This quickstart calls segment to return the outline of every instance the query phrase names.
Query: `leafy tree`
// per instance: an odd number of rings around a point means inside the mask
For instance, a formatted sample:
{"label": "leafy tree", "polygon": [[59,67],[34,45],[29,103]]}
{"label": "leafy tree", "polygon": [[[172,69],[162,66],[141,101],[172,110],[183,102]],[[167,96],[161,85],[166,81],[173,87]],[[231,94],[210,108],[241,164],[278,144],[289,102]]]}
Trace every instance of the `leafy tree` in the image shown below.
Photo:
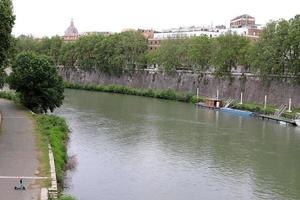
{"label": "leafy tree", "polygon": [[184,68],[189,67],[189,64],[187,58],[188,58],[187,53],[188,53],[187,49],[188,49],[187,43],[187,39],[183,39],[179,38],[177,39],[170,39],[162,41],[161,44],[160,48],[157,49],[157,56],[156,60],[159,62],[157,64],[161,67],[167,72],[171,72],[177,69],[181,69]]}
{"label": "leafy tree", "polygon": [[23,104],[30,109],[36,112],[44,112],[46,113],[49,109],[52,113],[55,108],[60,106],[64,98],[63,93],[64,92],[63,81],[59,75],[57,69],[54,65],[53,61],[48,57],[44,56],[40,56],[33,53],[22,53],[18,55],[14,64],[12,67],[12,72],[9,78],[9,83],[11,88],[16,90],[20,95],[20,99]]}
{"label": "leafy tree", "polygon": [[194,37],[190,39],[189,38],[188,58],[190,61],[193,70],[205,70],[209,67],[209,63],[212,57],[213,49],[212,44],[212,40],[210,39],[206,36],[202,36],[198,37]]}
{"label": "leafy tree", "polygon": [[16,54],[18,54],[22,52],[38,52],[39,45],[38,44],[38,40],[36,40],[33,36],[29,35],[20,35],[19,37],[15,38],[15,45],[14,50]]}
{"label": "leafy tree", "polygon": [[145,66],[144,54],[148,48],[146,40],[143,36],[143,35],[136,31],[125,31],[127,32],[123,32],[118,35],[117,47],[115,50],[115,55],[114,57],[121,62],[120,64],[129,70],[133,70]]}
{"label": "leafy tree", "polygon": [[243,65],[248,62],[247,61],[246,59],[249,52],[250,44],[250,40],[245,37],[236,35],[237,34],[228,34],[215,38],[214,43],[214,50],[213,57],[211,61],[212,63],[215,67],[215,74],[218,76],[222,76],[226,75],[229,76],[231,75],[231,71],[232,69],[236,69],[239,65]]}
{"label": "leafy tree", "polygon": [[11,35],[11,34],[15,19],[15,17],[13,14],[13,6],[11,0],[0,0],[0,85],[2,88],[4,81],[4,77],[5,73],[4,72],[4,68],[6,67],[8,60],[11,55],[11,50],[13,39]]}
{"label": "leafy tree", "polygon": [[296,76],[298,83],[300,83],[300,15],[296,15],[294,18],[289,21],[290,25],[288,33],[289,35],[289,44],[290,44],[289,48],[290,50],[288,55],[289,59],[289,64],[290,68],[289,70],[292,75]]}
{"label": "leafy tree", "polygon": [[101,40],[103,36],[95,35],[89,35],[81,37],[76,41],[75,45],[78,65],[78,66],[83,69],[88,69],[95,68],[96,66],[96,58],[94,54],[94,49],[97,44]]}
{"label": "leafy tree", "polygon": [[60,50],[59,59],[59,64],[60,64],[66,67],[74,67],[76,64],[77,58],[76,47],[76,43],[74,42],[65,42],[67,43],[63,43]]}
{"label": "leafy tree", "polygon": [[272,75],[276,75],[277,78],[282,78],[286,76],[294,76],[297,81],[300,81],[300,19],[300,15],[298,15],[288,21],[282,19],[282,20],[270,22],[264,29],[261,35],[259,41],[255,45],[253,50],[251,54],[252,62],[251,66],[253,70],[258,71],[262,77],[266,79]]}

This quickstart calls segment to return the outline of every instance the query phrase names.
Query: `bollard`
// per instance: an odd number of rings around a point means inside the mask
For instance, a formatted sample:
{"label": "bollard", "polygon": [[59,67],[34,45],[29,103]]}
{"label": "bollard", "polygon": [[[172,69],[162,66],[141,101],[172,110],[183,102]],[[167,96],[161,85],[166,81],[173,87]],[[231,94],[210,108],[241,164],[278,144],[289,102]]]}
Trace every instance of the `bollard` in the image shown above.
{"label": "bollard", "polygon": [[241,92],[240,100],[240,104],[243,104],[243,93]]}
{"label": "bollard", "polygon": [[291,107],[292,101],[291,103],[291,98],[289,98],[289,103],[288,112],[292,112]]}
{"label": "bollard", "polygon": [[267,95],[265,95],[264,105],[264,109],[266,109],[267,101]]}

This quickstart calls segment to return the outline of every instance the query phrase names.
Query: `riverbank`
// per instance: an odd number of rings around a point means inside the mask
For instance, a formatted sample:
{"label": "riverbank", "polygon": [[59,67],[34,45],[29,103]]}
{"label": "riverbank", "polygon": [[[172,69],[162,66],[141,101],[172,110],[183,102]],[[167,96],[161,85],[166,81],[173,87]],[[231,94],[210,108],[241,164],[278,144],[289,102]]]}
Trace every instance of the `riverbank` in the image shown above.
{"label": "riverbank", "polygon": [[[177,92],[171,89],[162,90],[148,89],[143,89],[135,88],[119,85],[105,85],[83,84],[73,83],[69,82],[65,82],[65,88],[86,90],[103,92],[123,94],[131,95],[148,97],[155,98],[179,101],[188,103],[192,103],[203,102],[205,98],[204,96],[195,96],[189,92]],[[248,102],[241,104],[236,100],[230,105],[231,108],[243,110],[257,113],[262,114],[272,115],[276,110],[276,106],[271,105],[267,105],[266,109],[264,109],[264,105],[260,104]],[[289,113],[282,113],[282,117],[289,119],[295,118],[296,112],[300,112],[300,108],[295,108]]]}
{"label": "riverbank", "polygon": [[[51,145],[54,157],[56,173],[59,193],[63,192],[63,187],[64,173],[66,169],[68,159],[66,145],[68,138],[68,127],[64,118],[52,115],[42,114],[36,114],[28,112],[27,115],[34,121],[35,131],[35,142],[37,146],[39,154],[39,173],[41,176],[45,176],[49,177],[50,175],[49,157],[48,150],[48,144]],[[0,92],[0,98],[11,100],[18,104],[19,102],[18,98],[15,93],[11,92]],[[50,187],[51,182],[49,180],[45,180],[40,184],[44,187]],[[59,200],[71,200],[74,198],[67,196],[60,195]]]}

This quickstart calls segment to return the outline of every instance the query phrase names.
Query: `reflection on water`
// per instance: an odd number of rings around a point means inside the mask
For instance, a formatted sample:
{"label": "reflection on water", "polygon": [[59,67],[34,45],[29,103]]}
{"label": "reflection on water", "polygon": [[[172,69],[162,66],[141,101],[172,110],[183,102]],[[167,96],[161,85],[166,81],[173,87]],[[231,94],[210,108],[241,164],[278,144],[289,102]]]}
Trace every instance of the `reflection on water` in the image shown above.
{"label": "reflection on water", "polygon": [[82,200],[100,199],[111,200],[121,199],[126,200],[157,200],[164,199],[168,200],[229,199],[300,199],[300,132],[299,128],[281,126],[277,124],[260,121],[256,119],[244,118],[210,110],[197,109],[190,104],[131,96],[82,91],[67,90],[64,104],[56,113],[66,118],[72,131],[70,136],[69,153],[76,155],[78,163],[76,170],[68,173],[70,188],[65,191]]}

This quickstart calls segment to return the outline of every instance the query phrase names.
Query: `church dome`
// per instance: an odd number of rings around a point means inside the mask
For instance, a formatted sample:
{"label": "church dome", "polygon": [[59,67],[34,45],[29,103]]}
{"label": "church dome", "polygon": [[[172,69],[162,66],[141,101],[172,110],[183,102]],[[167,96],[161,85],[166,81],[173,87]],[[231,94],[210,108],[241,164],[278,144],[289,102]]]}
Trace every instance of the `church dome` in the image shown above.
{"label": "church dome", "polygon": [[70,26],[66,29],[65,34],[65,36],[78,36],[79,34],[77,29],[74,25],[74,23],[72,19],[71,22]]}

